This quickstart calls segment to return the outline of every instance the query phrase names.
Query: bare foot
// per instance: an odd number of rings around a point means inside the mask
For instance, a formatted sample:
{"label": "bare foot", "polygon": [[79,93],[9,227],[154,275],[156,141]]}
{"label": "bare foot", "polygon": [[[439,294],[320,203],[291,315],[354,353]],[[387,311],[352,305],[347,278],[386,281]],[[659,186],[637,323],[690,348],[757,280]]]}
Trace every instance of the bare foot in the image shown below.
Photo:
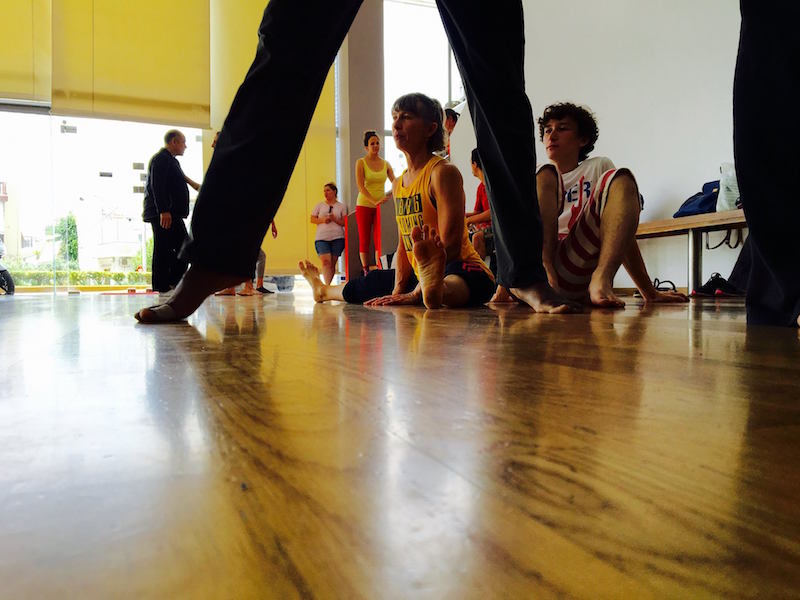
{"label": "bare foot", "polygon": [[319,269],[312,263],[308,261],[300,261],[298,264],[301,273],[311,287],[313,292],[313,296],[316,302],[325,302],[325,284],[321,281]]}
{"label": "bare foot", "polygon": [[244,285],[242,290],[237,295],[244,296],[251,296],[255,295],[255,291],[253,286],[252,281],[246,281]]}
{"label": "bare foot", "polygon": [[527,304],[537,313],[556,314],[577,313],[582,312],[581,305],[566,299],[553,289],[547,281],[542,281],[523,288],[511,288],[510,290],[517,299]]}
{"label": "bare foot", "polygon": [[603,281],[593,278],[589,286],[589,294],[590,302],[593,306],[607,308],[624,308],[625,304],[613,291],[612,283]]}
{"label": "bare foot", "polygon": [[446,255],[441,240],[435,230],[424,224],[423,230],[417,226],[412,229],[411,236],[413,243],[413,252],[418,268],[424,306],[432,309],[441,307],[444,288],[444,276]]}
{"label": "bare foot", "polygon": [[220,291],[215,293],[214,295],[217,296],[235,296],[236,294],[236,290],[235,286],[233,287],[229,287]]}
{"label": "bare foot", "polygon": [[[179,321],[184,319],[196,311],[206,298],[218,290],[241,283],[246,278],[236,275],[232,275],[204,269],[193,265],[187,270],[171,298],[167,303],[140,310],[135,314],[135,318],[142,323],[163,323]],[[169,310],[162,308],[167,306]]]}
{"label": "bare foot", "polygon": [[492,297],[489,302],[492,303],[511,303],[516,302],[516,298],[510,294],[510,292],[504,286],[498,285],[497,289]]}

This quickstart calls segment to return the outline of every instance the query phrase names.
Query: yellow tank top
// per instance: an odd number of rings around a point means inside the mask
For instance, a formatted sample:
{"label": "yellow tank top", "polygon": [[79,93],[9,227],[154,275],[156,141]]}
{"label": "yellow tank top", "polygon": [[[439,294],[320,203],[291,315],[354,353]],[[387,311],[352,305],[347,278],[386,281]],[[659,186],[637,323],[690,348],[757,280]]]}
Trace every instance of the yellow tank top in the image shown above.
{"label": "yellow tank top", "polygon": [[[387,178],[387,163],[384,159],[382,169],[377,171],[370,169],[366,161],[362,157],[361,161],[364,169],[365,181],[365,186],[371,195],[377,199],[381,199],[385,194],[385,182]],[[377,204],[360,192],[357,198],[357,206],[364,206],[374,208]]]}
{"label": "yellow tank top", "polygon": [[[409,261],[417,277],[419,276],[413,253],[413,243],[411,239],[411,232],[416,225],[422,228],[424,223],[438,230],[438,213],[435,202],[431,194],[431,175],[433,168],[445,159],[434,155],[407,187],[402,184],[406,171],[395,180],[394,194],[396,218],[398,226],[398,231]],[[461,249],[458,260],[478,265],[493,279],[491,272],[475,250],[469,239],[468,230],[465,221],[462,237]]]}

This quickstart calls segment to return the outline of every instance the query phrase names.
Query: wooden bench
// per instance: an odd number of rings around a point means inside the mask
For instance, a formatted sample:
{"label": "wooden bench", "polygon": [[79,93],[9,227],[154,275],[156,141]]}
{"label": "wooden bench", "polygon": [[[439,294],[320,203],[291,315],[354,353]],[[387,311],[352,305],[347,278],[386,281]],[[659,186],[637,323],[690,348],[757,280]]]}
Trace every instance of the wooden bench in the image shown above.
{"label": "wooden bench", "polygon": [[643,239],[688,234],[688,253],[687,270],[688,292],[696,289],[702,285],[702,233],[707,232],[732,229],[742,229],[747,227],[743,211],[740,209],[731,211],[718,212],[640,223],[636,233],[636,239]]}

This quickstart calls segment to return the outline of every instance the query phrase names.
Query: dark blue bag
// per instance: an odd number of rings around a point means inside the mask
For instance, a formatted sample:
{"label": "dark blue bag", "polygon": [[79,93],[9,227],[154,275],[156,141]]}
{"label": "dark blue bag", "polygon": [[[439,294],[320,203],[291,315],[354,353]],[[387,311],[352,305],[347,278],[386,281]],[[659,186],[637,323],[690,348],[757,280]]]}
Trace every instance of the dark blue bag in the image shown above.
{"label": "dark blue bag", "polygon": [[719,192],[720,180],[705,183],[702,187],[702,191],[692,196],[685,201],[673,216],[675,218],[706,213],[715,212],[716,208],[717,199]]}

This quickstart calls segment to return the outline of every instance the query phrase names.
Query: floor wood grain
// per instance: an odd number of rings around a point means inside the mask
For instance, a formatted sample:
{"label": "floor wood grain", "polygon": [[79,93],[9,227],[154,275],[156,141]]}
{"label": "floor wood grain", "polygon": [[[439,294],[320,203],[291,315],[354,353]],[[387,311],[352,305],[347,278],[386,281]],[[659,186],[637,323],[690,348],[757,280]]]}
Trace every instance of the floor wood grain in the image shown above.
{"label": "floor wood grain", "polygon": [[316,305],[302,284],[294,293],[252,298],[212,298],[186,323],[163,326],[138,325],[130,316],[150,298],[105,295],[0,297],[0,576],[2,598],[550,598],[800,598],[800,337],[795,329],[745,328],[742,301],[703,300],[685,306],[643,307],[630,297],[625,311],[594,311],[572,316],[538,316],[520,307],[429,312],[415,307],[372,309],[338,304]]}

